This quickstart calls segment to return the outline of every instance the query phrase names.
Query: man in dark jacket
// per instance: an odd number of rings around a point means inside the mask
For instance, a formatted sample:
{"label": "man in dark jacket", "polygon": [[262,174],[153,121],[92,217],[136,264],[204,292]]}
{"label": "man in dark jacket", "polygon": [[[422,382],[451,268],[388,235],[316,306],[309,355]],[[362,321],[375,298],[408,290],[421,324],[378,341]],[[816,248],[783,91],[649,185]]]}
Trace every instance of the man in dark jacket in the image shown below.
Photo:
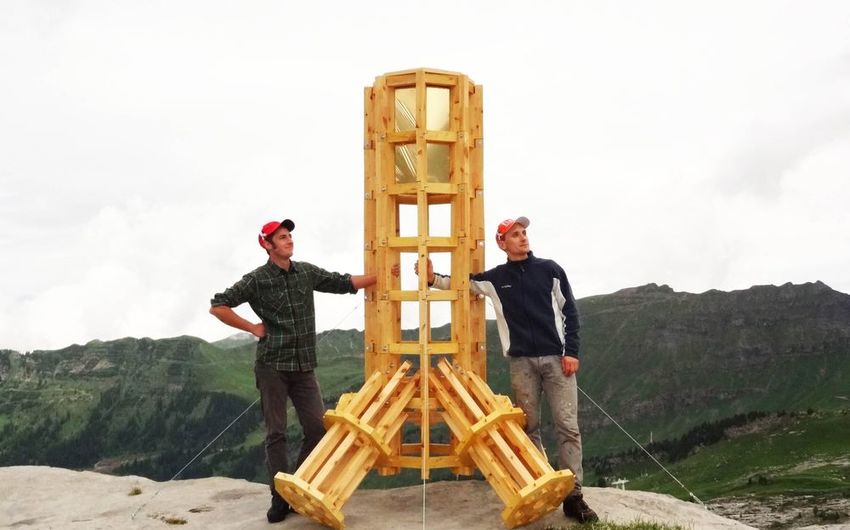
{"label": "man in dark jacket", "polygon": [[[497,325],[504,355],[509,358],[512,389],[517,404],[526,415],[526,433],[545,455],[539,430],[541,397],[545,393],[552,414],[558,445],[558,463],[560,469],[569,469],[576,477],[576,487],[563,502],[564,513],[584,524],[598,519],[597,515],[584,501],[581,491],[581,482],[583,477],[581,437],[577,417],[577,387],[575,374],[579,371],[579,319],[574,297],[565,272],[555,261],[535,257],[530,249],[526,230],[531,222],[525,217],[504,220],[497,228],[496,243],[507,255],[507,262],[489,270],[472,275],[470,284],[472,292],[490,297],[497,316]],[[429,262],[428,284],[440,289],[449,289],[450,277],[434,273]]]}

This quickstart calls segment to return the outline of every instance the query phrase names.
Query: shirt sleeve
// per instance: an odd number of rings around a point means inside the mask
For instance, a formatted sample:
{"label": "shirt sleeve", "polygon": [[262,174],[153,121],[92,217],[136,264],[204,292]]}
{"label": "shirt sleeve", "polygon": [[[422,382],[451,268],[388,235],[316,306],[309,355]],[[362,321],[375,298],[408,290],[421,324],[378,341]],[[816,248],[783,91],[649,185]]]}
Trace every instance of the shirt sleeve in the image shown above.
{"label": "shirt sleeve", "polygon": [[560,266],[556,266],[561,292],[564,301],[561,310],[564,326],[564,354],[573,357],[578,357],[580,346],[579,329],[580,327],[579,316],[574,296],[569,282],[565,272]]}
{"label": "shirt sleeve", "polygon": [[[482,288],[482,282],[487,282],[488,280],[485,276],[486,272],[481,272],[483,273],[470,274],[470,291],[476,295],[490,296],[489,292]],[[435,273],[434,281],[430,286],[441,290],[448,290],[450,287],[450,276],[437,273]]]}
{"label": "shirt sleeve", "polygon": [[345,274],[334,272],[330,272],[318,267],[311,265],[309,268],[314,290],[322,292],[341,294],[349,293],[354,294],[358,292],[351,282],[351,274]]}
{"label": "shirt sleeve", "polygon": [[246,274],[243,278],[227,289],[223,292],[215,294],[211,300],[211,306],[222,306],[235,307],[251,300],[251,295],[254,291],[254,277]]}
{"label": "shirt sleeve", "polygon": [[430,286],[440,290],[448,290],[450,287],[450,276],[442,275],[438,273],[435,273],[433,282]]}

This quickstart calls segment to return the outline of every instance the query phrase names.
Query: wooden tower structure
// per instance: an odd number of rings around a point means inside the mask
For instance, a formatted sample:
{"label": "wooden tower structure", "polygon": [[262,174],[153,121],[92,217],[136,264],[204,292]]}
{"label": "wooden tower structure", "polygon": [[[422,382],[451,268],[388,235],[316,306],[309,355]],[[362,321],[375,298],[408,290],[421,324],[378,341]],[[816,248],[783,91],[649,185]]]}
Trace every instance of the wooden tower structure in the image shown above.
{"label": "wooden tower structure", "polygon": [[[448,468],[457,474],[471,475],[478,468],[506,505],[501,517],[508,528],[528,523],[558,507],[575,482],[570,471],[555,471],[523,431],[524,415],[504,396],[495,395],[486,384],[486,358],[484,301],[469,293],[469,273],[484,270],[482,88],[463,74],[429,69],[418,69],[385,74],[364,90],[365,206],[365,270],[378,275],[378,284],[366,292],[364,363],[366,384],[356,393],[343,395],[336,408],[326,413],[327,434],[294,474],[277,473],[274,487],[297,511],[329,527],[340,529],[345,525],[341,508],[370,470],[389,476],[404,468],[420,469],[424,481],[433,469]],[[452,276],[449,290],[430,290],[425,273],[418,276],[416,285],[406,286],[392,271],[394,265],[404,265],[408,257],[424,272],[429,259],[445,263]],[[450,323],[448,336],[436,337],[432,330],[432,311],[437,304],[448,305]],[[402,332],[402,315],[419,315],[415,337]],[[447,233],[435,228],[437,218],[449,224]]]}

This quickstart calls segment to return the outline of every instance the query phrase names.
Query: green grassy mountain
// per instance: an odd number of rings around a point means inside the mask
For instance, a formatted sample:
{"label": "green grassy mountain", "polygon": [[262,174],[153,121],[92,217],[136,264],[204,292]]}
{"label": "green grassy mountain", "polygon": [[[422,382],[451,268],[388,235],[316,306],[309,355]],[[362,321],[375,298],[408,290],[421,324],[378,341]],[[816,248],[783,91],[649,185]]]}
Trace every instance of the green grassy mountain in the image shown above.
{"label": "green grassy mountain", "polygon": [[[735,292],[682,293],[652,284],[578,301],[583,321],[580,388],[640,441],[674,439],[701,425],[753,411],[837,410],[847,406],[850,388],[850,296],[818,284],[762,286]],[[182,477],[220,475],[264,481],[261,419],[252,375],[254,341],[245,335],[213,344],[188,336],[160,340],[128,338],[109,342],[94,341],[53,351],[36,351],[26,355],[0,349],[0,465],[41,464],[139,474],[167,480],[235,418],[248,410]],[[333,407],[341,393],[358,390],[362,383],[362,331],[332,330],[319,335],[319,376],[327,406]],[[580,395],[580,415],[588,460],[629,450],[634,446],[590,400]],[[497,392],[509,394],[508,374],[493,323],[488,323],[488,382]],[[397,485],[397,480],[367,479],[372,486]],[[294,425],[289,439],[299,439]]]}
{"label": "green grassy mountain", "polygon": [[[679,293],[653,284],[581,300],[583,352],[579,386],[640,441],[674,437],[703,422],[715,421],[747,412],[846,407],[850,383],[850,297],[819,282],[800,285],[760,286],[733,292],[708,291],[702,294]],[[588,435],[585,445],[589,454],[602,454],[631,446],[624,437],[614,435],[616,428],[590,401],[582,400],[580,414],[583,430]]]}
{"label": "green grassy mountain", "polygon": [[[749,423],[727,429],[722,440],[708,446],[696,447],[690,455],[665,467],[684,482],[698,497],[709,499],[728,496],[748,496],[850,494],[850,462],[847,451],[850,438],[850,409],[769,414]],[[687,494],[661,470],[642,459],[633,459],[630,472],[624,467],[624,472],[633,478],[630,487],[661,492],[684,498]]]}

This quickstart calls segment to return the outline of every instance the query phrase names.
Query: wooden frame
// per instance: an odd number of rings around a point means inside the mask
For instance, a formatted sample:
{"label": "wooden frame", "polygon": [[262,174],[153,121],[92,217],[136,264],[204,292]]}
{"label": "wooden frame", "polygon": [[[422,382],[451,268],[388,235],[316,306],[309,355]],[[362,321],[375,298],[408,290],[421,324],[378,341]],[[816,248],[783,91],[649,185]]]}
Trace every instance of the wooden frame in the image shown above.
{"label": "wooden frame", "polygon": [[[573,487],[575,478],[569,470],[554,471],[523,430],[524,415],[505,396],[495,396],[486,383],[486,355],[484,301],[470,292],[470,273],[484,271],[483,178],[483,90],[461,73],[419,68],[378,76],[373,86],[364,89],[364,270],[377,275],[377,285],[366,290],[364,348],[365,385],[355,394],[344,394],[336,408],[325,415],[327,433],[295,474],[277,473],[275,489],[299,512],[331,528],[344,528],[341,508],[371,468],[383,476],[398,473],[401,468],[421,469],[422,480],[428,480],[432,469],[451,468],[455,473],[469,475],[478,467],[506,506],[501,517],[508,528],[529,523],[556,508]],[[415,253],[419,270],[424,271],[432,253],[448,253],[451,258],[450,290],[430,290],[425,273],[418,276],[416,290],[401,290],[400,280],[391,273],[403,253]],[[451,338],[446,342],[431,339],[431,303],[451,303]],[[450,204],[450,236],[432,236],[429,232],[430,205]],[[401,303],[417,303],[419,317],[417,341],[402,341]],[[416,205],[416,236],[400,235],[400,206]],[[452,436],[449,444],[431,442],[431,430],[445,424]],[[448,90],[446,114],[438,116],[428,105],[440,105],[436,97]],[[419,432],[419,441],[402,440],[403,424],[413,424]],[[412,110],[397,101],[396,91],[403,90],[406,98],[414,89]],[[439,129],[428,130],[429,116],[444,117]],[[448,152],[447,160],[429,159],[430,153]],[[434,89],[435,99],[429,100],[429,89]],[[399,151],[398,146],[414,146]]]}

